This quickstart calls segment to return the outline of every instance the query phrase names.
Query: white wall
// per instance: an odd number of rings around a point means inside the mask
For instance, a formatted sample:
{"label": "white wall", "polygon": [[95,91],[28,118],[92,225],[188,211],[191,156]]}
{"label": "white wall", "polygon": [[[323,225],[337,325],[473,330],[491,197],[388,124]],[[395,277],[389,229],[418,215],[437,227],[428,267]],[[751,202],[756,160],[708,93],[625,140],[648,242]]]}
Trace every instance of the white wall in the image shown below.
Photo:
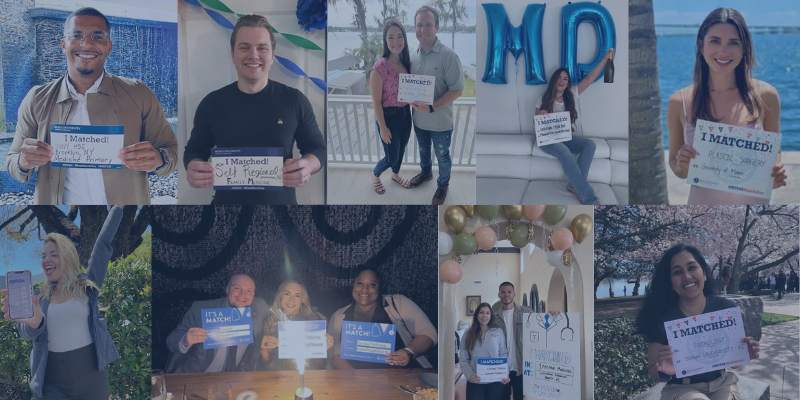
{"label": "white wall", "polygon": [[[547,264],[542,248],[546,246],[543,229],[549,232],[562,227],[569,228],[573,219],[580,214],[594,215],[592,206],[570,205],[563,220],[553,226],[545,221],[543,216],[535,224],[535,251],[530,255],[528,245],[518,254],[500,253],[499,260],[498,276],[494,276],[496,255],[489,253],[461,257],[465,260],[462,266],[464,274],[462,282],[455,284],[439,283],[440,310],[439,315],[440,349],[448,349],[455,345],[452,333],[460,320],[465,320],[465,296],[481,294],[483,301],[492,303],[497,296],[499,283],[510,280],[515,286],[515,302],[522,304],[522,293],[528,293],[532,285],[536,283],[540,299],[546,300],[547,310],[558,310],[558,304],[548,299],[552,296],[563,302],[563,286],[559,286],[556,293],[550,293],[550,284],[560,279],[554,275],[555,268]],[[573,269],[563,266],[558,268],[566,287],[570,312],[577,312],[581,314],[582,399],[593,398],[593,363],[594,359],[593,346],[594,306],[592,293],[593,289],[593,232],[582,244],[574,243],[572,248],[573,256]],[[442,376],[451,376],[453,372],[448,369],[452,362],[452,356],[447,351],[440,351],[440,372]],[[476,217],[467,220],[465,231],[472,233],[486,222],[484,218],[479,218],[476,210]],[[439,207],[439,230],[452,235],[447,228],[443,218],[446,207]],[[440,395],[444,398],[452,390],[452,386],[441,384]],[[496,219],[504,221],[500,225],[501,235],[504,239],[505,217],[501,212]],[[439,264],[451,258],[453,254],[439,257]],[[472,282],[480,278],[483,282],[479,286]],[[571,273],[574,287],[570,286]]]}
{"label": "white wall", "polygon": [[[525,85],[525,54],[519,54],[519,76],[515,77],[514,57],[509,51],[505,53],[507,59],[506,84],[491,84],[482,82],[486,61],[488,35],[486,15],[481,3],[503,3],[510,22],[514,26],[520,26],[527,2],[508,0],[479,1],[477,8],[477,83],[477,111],[476,132],[482,134],[519,134],[521,119],[522,134],[534,134],[533,117],[536,104],[548,85]],[[628,1],[609,1],[601,3],[612,15],[616,29],[615,68],[615,83],[605,84],[600,80],[591,85],[580,97],[580,120],[587,136],[609,138],[628,138]],[[546,78],[549,82],[551,74],[560,67],[561,50],[561,8],[567,4],[568,0],[557,0],[546,3],[542,32],[542,45]],[[592,60],[597,50],[597,40],[593,27],[588,23],[582,23],[578,30],[578,62],[586,63]],[[578,127],[580,134],[581,126],[579,122]]]}
{"label": "white wall", "polygon": [[35,0],[34,7],[55,9],[67,11],[71,12],[81,7],[92,7],[97,9],[107,16],[111,16],[145,20],[168,22],[177,22],[177,0],[138,0],[134,3],[129,0]]}
{"label": "white wall", "polygon": [[[191,188],[186,180],[186,172],[183,166],[183,150],[190,136],[196,107],[207,94],[237,80],[236,71],[231,61],[230,42],[231,30],[222,27],[201,10],[184,2],[179,2],[178,8],[179,22],[179,124],[178,131],[179,153],[179,204],[209,204],[212,198],[214,188],[200,189]],[[325,49],[325,32],[316,30],[312,33],[305,33],[297,23],[296,13],[296,1],[266,2],[262,0],[229,0],[225,4],[239,14],[263,14],[279,32],[301,35]],[[304,93],[310,101],[321,132],[325,135],[325,92],[306,78],[295,75],[287,70],[276,60],[270,69],[269,78],[297,89]],[[305,50],[292,44],[280,35],[276,35],[277,42],[275,54],[293,61],[310,76],[325,79],[325,52]],[[312,176],[307,186],[297,189],[297,199],[299,204],[324,204],[325,169]],[[295,158],[301,157],[296,147],[294,151]]]}

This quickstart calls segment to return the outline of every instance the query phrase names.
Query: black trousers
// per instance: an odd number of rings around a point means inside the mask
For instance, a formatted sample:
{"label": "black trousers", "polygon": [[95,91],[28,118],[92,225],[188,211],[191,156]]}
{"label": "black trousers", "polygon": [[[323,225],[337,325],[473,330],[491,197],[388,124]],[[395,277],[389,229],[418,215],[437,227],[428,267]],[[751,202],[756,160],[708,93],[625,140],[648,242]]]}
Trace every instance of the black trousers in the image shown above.
{"label": "black trousers", "polygon": [[510,383],[503,386],[502,400],[509,400],[513,390],[513,400],[523,400],[523,386],[522,375],[517,373],[516,371],[510,371]]}
{"label": "black trousers", "polygon": [[499,382],[487,383],[481,384],[468,381],[466,391],[466,400],[500,400],[504,385]]}
{"label": "black trousers", "polygon": [[34,393],[32,400],[107,400],[110,395],[110,384],[107,370],[99,371],[97,364],[97,359],[94,344],[74,350],[66,352],[48,352],[48,357],[43,387],[43,397],[39,397]]}

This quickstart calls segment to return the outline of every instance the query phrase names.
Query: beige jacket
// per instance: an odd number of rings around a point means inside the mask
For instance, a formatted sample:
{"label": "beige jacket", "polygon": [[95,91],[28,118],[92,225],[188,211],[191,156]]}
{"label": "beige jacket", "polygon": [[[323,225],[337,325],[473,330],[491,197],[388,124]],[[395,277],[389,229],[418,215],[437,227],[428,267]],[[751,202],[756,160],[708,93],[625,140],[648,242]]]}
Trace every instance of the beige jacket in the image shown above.
{"label": "beige jacket", "polygon": [[[124,125],[124,147],[143,141],[148,141],[157,149],[164,149],[170,162],[155,173],[159,176],[165,176],[174,171],[177,165],[177,140],[154,93],[141,80],[119,77],[106,72],[97,93],[88,93],[87,104],[89,117],[93,125]],[[49,127],[51,123],[68,124],[77,109],[77,100],[73,100],[68,90],[65,76],[47,84],[33,87],[24,98],[19,109],[16,134],[6,159],[6,169],[15,179],[28,183],[34,171],[22,172],[18,164],[20,149],[25,139],[34,138],[50,143]],[[116,170],[102,170],[108,204],[127,205],[141,205],[150,204],[149,186],[146,172],[136,171],[124,167]],[[66,170],[47,163],[39,167],[34,196],[34,204],[61,205],[66,175]]]}

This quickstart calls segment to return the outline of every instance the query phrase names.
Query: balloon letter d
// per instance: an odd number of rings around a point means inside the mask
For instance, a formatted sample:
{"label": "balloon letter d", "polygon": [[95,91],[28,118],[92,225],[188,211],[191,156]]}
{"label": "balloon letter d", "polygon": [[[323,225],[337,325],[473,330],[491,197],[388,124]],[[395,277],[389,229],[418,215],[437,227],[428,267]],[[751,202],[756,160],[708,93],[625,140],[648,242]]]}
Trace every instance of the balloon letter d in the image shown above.
{"label": "balloon letter d", "polygon": [[[568,69],[571,81],[574,85],[581,81],[602,59],[608,50],[616,47],[615,27],[613,19],[609,11],[598,3],[586,2],[570,3],[562,7],[561,40],[562,47],[561,56],[561,66]],[[577,48],[578,26],[585,21],[594,26],[597,37],[598,48],[595,58],[588,64],[578,64],[577,59]],[[600,79],[604,75],[600,74],[595,81]]]}

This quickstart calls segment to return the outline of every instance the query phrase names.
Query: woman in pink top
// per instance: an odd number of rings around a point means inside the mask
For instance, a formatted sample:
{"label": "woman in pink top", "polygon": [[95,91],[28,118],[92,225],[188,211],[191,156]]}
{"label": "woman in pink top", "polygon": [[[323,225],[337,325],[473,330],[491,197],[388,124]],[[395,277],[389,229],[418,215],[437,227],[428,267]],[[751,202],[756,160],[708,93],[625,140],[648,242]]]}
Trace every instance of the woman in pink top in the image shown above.
{"label": "woman in pink top", "polygon": [[[698,119],[780,133],[780,103],[777,91],[772,85],[751,78],[755,58],[751,35],[742,16],[738,11],[728,8],[717,8],[708,15],[699,28],[696,44],[696,59],[693,84],[679,90],[670,97],[667,108],[667,118],[669,137],[669,165],[675,175],[683,179],[687,177],[690,161],[697,154],[692,146],[696,123]],[[769,200],[756,197],[725,192],[692,185],[690,191],[688,204],[767,204]],[[772,169],[773,189],[785,186],[787,177],[779,154],[777,163]]]}
{"label": "woman in pink top", "polygon": [[385,156],[377,164],[372,174],[373,188],[377,194],[385,194],[385,188],[380,179],[380,175],[390,167],[392,171],[391,179],[404,188],[410,188],[409,180],[399,175],[405,148],[409,140],[412,123],[409,103],[398,102],[399,74],[407,74],[410,69],[410,59],[405,30],[400,22],[393,20],[387,20],[383,32],[383,55],[374,65],[370,80],[370,86],[376,123],[383,147]]}

